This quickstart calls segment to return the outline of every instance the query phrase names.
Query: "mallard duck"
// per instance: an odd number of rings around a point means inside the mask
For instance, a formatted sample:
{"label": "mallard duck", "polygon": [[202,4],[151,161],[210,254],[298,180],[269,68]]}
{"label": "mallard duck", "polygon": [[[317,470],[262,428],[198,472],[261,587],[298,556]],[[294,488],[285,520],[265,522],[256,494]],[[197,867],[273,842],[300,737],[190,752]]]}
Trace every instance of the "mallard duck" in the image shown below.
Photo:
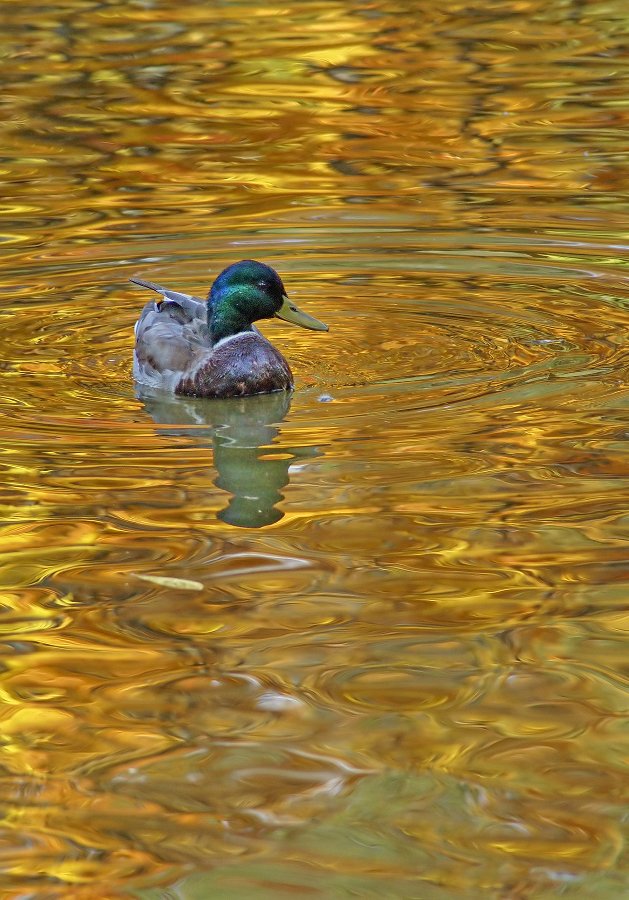
{"label": "mallard duck", "polygon": [[288,299],[281,278],[271,267],[253,260],[243,260],[224,269],[214,281],[206,302],[194,296],[176,292],[136,277],[129,280],[163,295],[160,299],[146,304],[135,326],[134,377],[141,384],[187,396],[222,398],[293,390],[293,379],[289,365],[282,355],[252,324],[259,319],[276,317],[311,330],[328,331],[326,325],[300,310]]}

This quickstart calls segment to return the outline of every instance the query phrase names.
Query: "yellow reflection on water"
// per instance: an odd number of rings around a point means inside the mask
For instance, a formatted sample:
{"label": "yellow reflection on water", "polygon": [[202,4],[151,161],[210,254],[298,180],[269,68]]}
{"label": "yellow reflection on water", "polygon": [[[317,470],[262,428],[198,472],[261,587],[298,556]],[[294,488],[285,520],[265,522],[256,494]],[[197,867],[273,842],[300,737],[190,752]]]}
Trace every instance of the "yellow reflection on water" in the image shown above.
{"label": "yellow reflection on water", "polygon": [[[6,263],[0,276],[0,502],[1,774],[0,889],[8,898],[276,898],[280,895],[451,898],[620,898],[626,881],[626,676],[627,312],[624,119],[626,18],[622,4],[515,2],[484,5],[309,2],[262,8],[251,3],[88,5],[71,0],[59,6],[12,5],[3,36],[2,238]],[[135,273],[202,296],[221,267],[246,256],[276,265],[292,297],[332,326],[324,341],[271,322],[261,327],[288,357],[297,379],[296,394],[221,404],[140,395],[130,380],[132,326],[142,301],[126,282]]]}

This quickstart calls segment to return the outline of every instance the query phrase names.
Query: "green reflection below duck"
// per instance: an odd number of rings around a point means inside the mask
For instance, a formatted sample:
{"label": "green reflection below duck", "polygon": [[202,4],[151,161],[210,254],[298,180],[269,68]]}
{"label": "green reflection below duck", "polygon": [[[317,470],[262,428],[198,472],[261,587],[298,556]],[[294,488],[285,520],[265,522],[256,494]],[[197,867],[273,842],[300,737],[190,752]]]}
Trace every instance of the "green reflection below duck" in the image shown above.
{"label": "green reflection below duck", "polygon": [[156,424],[167,426],[159,431],[165,435],[187,436],[197,444],[212,446],[214,465],[217,471],[216,486],[231,494],[228,505],[216,514],[221,521],[240,527],[258,528],[277,522],[284,515],[275,505],[282,499],[282,490],[289,482],[289,466],[297,460],[320,455],[316,447],[273,447],[280,425],[290,409],[291,396],[286,392],[277,392],[263,396],[226,399],[209,404],[200,399],[177,398],[158,391],[141,388],[137,393]]}
{"label": "green reflection below duck", "polygon": [[311,330],[328,331],[327,326],[297,308],[287,297],[281,279],[271,267],[253,260],[244,260],[230,266],[221,272],[212,286],[207,302],[134,277],[130,281],[162,294],[162,300],[147,302],[135,327],[134,378],[141,384],[176,394],[197,397],[224,398],[293,390],[293,379],[289,365],[282,355],[252,324],[259,319],[276,317]]}

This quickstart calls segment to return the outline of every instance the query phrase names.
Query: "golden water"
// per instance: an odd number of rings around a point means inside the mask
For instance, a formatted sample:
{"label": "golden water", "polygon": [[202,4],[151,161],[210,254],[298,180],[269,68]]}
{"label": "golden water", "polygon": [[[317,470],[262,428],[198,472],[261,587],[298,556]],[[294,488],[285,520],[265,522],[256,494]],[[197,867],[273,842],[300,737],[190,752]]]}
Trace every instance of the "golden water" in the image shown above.
{"label": "golden water", "polygon": [[[251,1],[183,5],[176,1],[7,3],[2,31],[1,505],[2,652],[0,889],[4,898],[237,900],[312,897],[528,900],[627,896],[626,785],[628,494],[626,203],[627,16],[623,0],[490,0],[484,4],[321,0],[267,6]],[[225,264],[249,255],[277,266],[293,299],[332,328],[326,336],[267,322],[262,329],[288,356],[298,381],[295,395],[229,403],[189,402],[136,394],[130,376],[133,322],[147,295],[126,282],[132,273],[200,294]]]}

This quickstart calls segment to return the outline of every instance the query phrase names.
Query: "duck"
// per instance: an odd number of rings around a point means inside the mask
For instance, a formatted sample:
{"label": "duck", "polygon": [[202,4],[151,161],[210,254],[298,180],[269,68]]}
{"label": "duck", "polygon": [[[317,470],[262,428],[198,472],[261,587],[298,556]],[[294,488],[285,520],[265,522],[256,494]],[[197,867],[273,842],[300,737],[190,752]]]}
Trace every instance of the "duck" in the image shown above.
{"label": "duck", "polygon": [[294,380],[289,364],[277,348],[259,332],[253,323],[261,319],[274,317],[313,331],[329,331],[328,326],[301,310],[288,298],[280,276],[274,269],[263,263],[251,259],[238,261],[224,269],[215,280],[205,301],[195,296],[171,290],[138,277],[130,277],[131,282],[160,294],[160,298],[145,305],[135,326],[133,377],[138,384],[184,396],[208,398],[227,398],[294,390]]}

